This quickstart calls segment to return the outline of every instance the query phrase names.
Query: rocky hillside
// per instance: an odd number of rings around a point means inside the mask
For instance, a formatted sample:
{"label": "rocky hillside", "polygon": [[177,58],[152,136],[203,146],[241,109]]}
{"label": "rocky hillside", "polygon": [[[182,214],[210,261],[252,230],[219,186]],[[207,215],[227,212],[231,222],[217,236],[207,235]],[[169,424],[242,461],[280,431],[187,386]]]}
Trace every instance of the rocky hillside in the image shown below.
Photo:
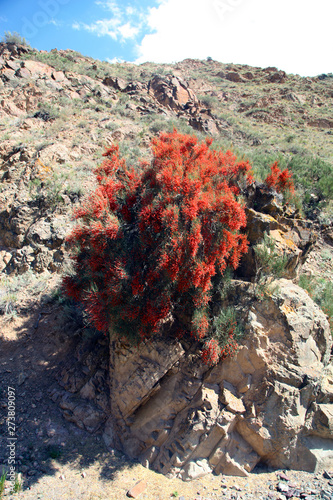
{"label": "rocky hillside", "polygon": [[[261,460],[274,467],[292,467],[314,471],[332,462],[332,342],[330,332],[333,314],[333,136],[333,75],[303,78],[270,68],[265,69],[188,59],[173,65],[111,64],[94,60],[70,50],[35,51],[19,45],[1,43],[0,48],[0,274],[0,312],[5,334],[2,363],[6,368],[6,383],[12,377],[7,358],[14,359],[19,385],[26,383],[32,402],[29,412],[22,411],[22,422],[27,424],[21,461],[28,455],[30,440],[34,438],[38,419],[45,446],[53,443],[49,423],[39,415],[38,403],[49,388],[49,398],[43,405],[44,415],[55,412],[54,403],[62,408],[64,417],[86,433],[103,434],[106,443],[160,472],[189,480],[211,471],[247,476]],[[239,309],[248,334],[236,358],[211,370],[198,364],[189,346],[176,342],[166,355],[166,345],[143,346],[139,356],[125,345],[116,345],[109,355],[107,342],[86,327],[75,308],[59,299],[57,285],[68,264],[65,239],[72,226],[72,210],[94,186],[93,169],[101,163],[104,147],[117,142],[126,161],[134,166],[139,158],[150,158],[149,141],[158,132],[175,128],[201,137],[213,136],[215,148],[228,148],[251,161],[256,178],[265,178],[274,159],[293,172],[297,191],[297,208],[284,209],[275,197],[260,190],[257,185],[247,199],[248,238],[252,247],[241,267],[229,305]],[[287,257],[279,297],[271,295],[262,303],[254,283],[256,263],[254,248],[267,232],[274,241],[277,254]],[[44,382],[42,395],[36,392],[46,367],[52,368]],[[33,351],[26,357],[28,366],[21,365],[27,348]],[[34,468],[42,474],[37,461],[31,457]],[[322,310],[309,297],[313,297]]]}
{"label": "rocky hillside", "polygon": [[288,165],[293,172],[302,197],[304,211],[326,223],[331,221],[333,186],[333,144],[332,129],[333,79],[331,74],[308,79],[286,74],[274,68],[262,69],[236,65],[226,65],[210,60],[205,61],[187,60],[174,65],[134,64],[110,64],[96,61],[69,50],[63,51],[40,52],[11,44],[2,43],[0,47],[1,189],[0,237],[1,241],[0,269],[7,273],[22,273],[32,269],[39,273],[45,270],[53,273],[61,269],[64,260],[63,239],[69,228],[71,207],[91,188],[91,171],[100,161],[105,146],[115,141],[120,143],[121,151],[129,163],[148,156],[150,138],[160,131],[177,127],[180,131],[195,132],[200,136],[213,135],[216,147],[231,147],[235,152],[249,157],[258,176],[266,175],[272,159],[280,159],[282,165]]}

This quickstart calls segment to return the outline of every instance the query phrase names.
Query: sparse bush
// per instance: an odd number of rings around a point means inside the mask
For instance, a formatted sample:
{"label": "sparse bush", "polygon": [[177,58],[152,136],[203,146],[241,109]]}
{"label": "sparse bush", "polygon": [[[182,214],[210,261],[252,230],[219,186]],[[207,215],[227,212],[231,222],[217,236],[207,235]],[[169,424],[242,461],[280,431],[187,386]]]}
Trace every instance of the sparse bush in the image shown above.
{"label": "sparse bush", "polygon": [[[210,327],[210,307],[212,295],[221,282],[227,267],[236,268],[242,255],[247,251],[247,239],[241,231],[246,223],[245,211],[237,199],[241,185],[251,180],[249,162],[238,162],[231,152],[222,153],[210,149],[211,141],[201,143],[193,136],[181,135],[175,130],[152,140],[153,161],[141,165],[141,169],[129,169],[119,155],[119,149],[116,145],[105,151],[106,161],[95,171],[99,188],[75,214],[78,224],[68,239],[73,249],[74,274],[64,277],[64,286],[69,296],[82,303],[95,328],[120,338],[124,337],[137,341],[148,340],[152,335],[162,332],[165,322],[173,320],[173,335],[177,337],[187,336],[205,345],[203,355],[205,361],[213,363],[224,354]],[[233,331],[229,330],[223,339],[225,351],[234,349]],[[210,355],[204,356],[208,348]]]}
{"label": "sparse bush", "polygon": [[237,340],[242,336],[243,332],[238,323],[235,310],[232,306],[225,309],[221,309],[220,313],[216,316],[214,318],[212,322],[212,336],[205,341],[203,348],[202,356],[206,364],[213,365],[220,359],[224,359],[231,356],[236,353],[238,346]]}
{"label": "sparse bush", "polygon": [[2,38],[2,42],[15,44],[18,45],[23,45],[29,47],[30,47],[29,41],[28,43],[25,38],[20,35],[19,33],[15,32],[12,33],[8,31],[5,31],[4,35]]}
{"label": "sparse bush", "polygon": [[280,278],[285,270],[288,259],[286,255],[278,252],[275,246],[274,239],[270,237],[265,232],[263,240],[254,247],[256,269],[256,273],[254,283],[254,290],[256,296],[260,301],[276,291],[270,287],[270,283],[276,278]]}
{"label": "sparse bush", "polygon": [[6,319],[11,319],[17,316],[17,311],[22,305],[22,301],[21,292],[24,290],[28,297],[33,298],[31,297],[42,299],[49,283],[50,275],[47,271],[40,275],[36,275],[32,270],[29,270],[24,273],[17,276],[13,276],[3,275],[0,279],[0,315],[4,315]]}
{"label": "sparse bush", "polygon": [[156,135],[158,133],[162,131],[165,131],[168,125],[168,124],[166,119],[162,117],[163,118],[158,118],[153,121],[149,126],[149,131]]}
{"label": "sparse bush", "polygon": [[299,278],[298,284],[308,292],[311,298],[315,301],[328,317],[332,334],[333,337],[333,286],[332,282],[327,280],[323,278],[317,278],[302,274]]}
{"label": "sparse bush", "polygon": [[199,99],[203,106],[204,106],[208,108],[214,108],[218,106],[219,102],[217,97],[216,96],[207,94],[208,95],[201,95],[200,94]]}

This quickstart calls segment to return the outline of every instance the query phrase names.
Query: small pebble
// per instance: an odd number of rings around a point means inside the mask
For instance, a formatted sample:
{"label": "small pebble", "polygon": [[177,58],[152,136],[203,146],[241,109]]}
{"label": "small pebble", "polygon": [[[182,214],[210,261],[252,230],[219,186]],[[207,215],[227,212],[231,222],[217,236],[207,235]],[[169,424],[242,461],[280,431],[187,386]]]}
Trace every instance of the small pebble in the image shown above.
{"label": "small pebble", "polygon": [[285,481],[289,481],[290,480],[288,476],[283,472],[280,472],[277,474],[279,478]]}
{"label": "small pebble", "polygon": [[277,486],[277,490],[280,492],[285,493],[289,492],[289,486],[286,484],[282,482],[279,482]]}

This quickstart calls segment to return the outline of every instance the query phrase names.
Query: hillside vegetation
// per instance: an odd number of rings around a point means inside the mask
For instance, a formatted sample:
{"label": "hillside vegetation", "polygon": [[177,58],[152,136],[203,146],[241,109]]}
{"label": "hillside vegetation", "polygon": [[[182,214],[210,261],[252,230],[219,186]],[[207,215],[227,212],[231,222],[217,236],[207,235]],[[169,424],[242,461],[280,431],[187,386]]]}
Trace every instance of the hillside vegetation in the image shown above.
{"label": "hillside vegetation", "polygon": [[[179,132],[195,134],[200,141],[211,135],[215,150],[231,150],[241,160],[249,160],[256,178],[265,179],[273,162],[278,161],[281,170],[287,168],[293,173],[297,195],[295,201],[301,214],[321,224],[330,225],[333,217],[333,139],[332,134],[333,74],[310,78],[288,75],[274,68],[259,68],[221,63],[211,60],[201,61],[189,59],[173,65],[110,63],[94,60],[71,50],[38,51],[12,42],[0,44],[0,118],[1,141],[0,236],[1,240],[0,267],[5,274],[22,274],[39,296],[44,288],[42,280],[43,272],[58,273],[66,266],[65,237],[70,232],[72,207],[95,187],[92,171],[101,163],[104,149],[118,142],[121,155],[129,167],[139,165],[139,159],[151,160],[150,139],[162,131],[171,132],[175,127]],[[6,284],[6,291],[1,311],[15,311],[16,291],[11,292]],[[37,273],[32,280],[28,275],[29,271]]]}

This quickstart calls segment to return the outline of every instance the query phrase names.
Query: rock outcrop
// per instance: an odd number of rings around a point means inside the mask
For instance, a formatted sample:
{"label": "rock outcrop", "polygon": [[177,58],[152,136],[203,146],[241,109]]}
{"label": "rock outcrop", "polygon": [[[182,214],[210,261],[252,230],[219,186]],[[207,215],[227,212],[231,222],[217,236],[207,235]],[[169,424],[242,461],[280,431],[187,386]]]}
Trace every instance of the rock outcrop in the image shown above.
{"label": "rock outcrop", "polygon": [[178,110],[185,109],[189,107],[198,106],[198,100],[193,91],[189,88],[187,83],[176,77],[162,77],[156,74],[150,81],[148,87],[148,93],[156,98],[158,102],[164,106],[174,110]]}
{"label": "rock outcrop", "polygon": [[110,347],[110,414],[104,433],[107,444],[120,449],[130,457],[139,459],[144,465],[164,474],[189,480],[210,472],[246,476],[260,460],[279,468],[290,468],[311,471],[333,466],[333,367],[330,361],[332,341],[327,319],[304,290],[285,279],[277,281],[278,293],[267,300],[259,302],[252,299],[252,285],[234,281],[233,295],[243,297],[242,303],[246,333],[236,356],[208,369],[187,345],[158,339],[134,349],[115,340]]}
{"label": "rock outcrop", "polygon": [[315,227],[312,222],[299,218],[298,211],[289,207],[284,206],[282,202],[282,196],[263,184],[255,183],[247,189],[246,194],[247,204],[246,213],[247,219],[246,234],[250,245],[248,251],[243,257],[237,273],[241,278],[253,281],[256,275],[257,269],[254,246],[261,243],[266,234],[273,242],[277,254],[284,257],[286,261],[282,274],[282,276],[289,279],[293,279],[297,276],[309,253],[318,239],[318,234]]}
{"label": "rock outcrop", "polygon": [[102,338],[97,340],[87,339],[78,343],[69,356],[60,366],[58,377],[58,381],[62,389],[52,389],[50,393],[50,397],[59,404],[64,416],[68,421],[73,422],[80,428],[92,433],[96,432],[101,427],[108,417],[109,409],[108,378],[108,357],[107,340]]}

